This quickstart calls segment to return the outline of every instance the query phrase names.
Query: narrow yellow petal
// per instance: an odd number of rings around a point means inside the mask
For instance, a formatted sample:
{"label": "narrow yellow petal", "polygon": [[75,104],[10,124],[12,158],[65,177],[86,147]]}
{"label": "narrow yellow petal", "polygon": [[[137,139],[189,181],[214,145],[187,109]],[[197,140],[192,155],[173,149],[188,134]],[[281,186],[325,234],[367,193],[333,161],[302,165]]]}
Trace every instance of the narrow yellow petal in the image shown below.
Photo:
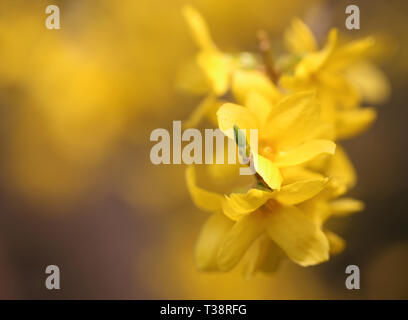
{"label": "narrow yellow petal", "polygon": [[327,175],[335,179],[340,183],[345,185],[348,188],[352,188],[356,183],[357,178],[355,170],[353,165],[347,154],[343,148],[339,145],[337,145],[336,150],[334,155],[330,157],[325,172]]}
{"label": "narrow yellow petal", "polygon": [[362,39],[361,39],[350,42],[343,46],[339,48],[333,52],[329,67],[331,71],[341,71],[362,59],[366,57],[369,52],[375,45],[375,41],[373,37],[367,37]]}
{"label": "narrow yellow petal", "polygon": [[258,213],[253,213],[246,216],[234,224],[231,230],[225,236],[218,251],[217,262],[218,260],[218,266],[221,271],[230,271],[241,259],[253,242],[259,237],[263,230],[263,216]]}
{"label": "narrow yellow petal", "polygon": [[315,197],[317,198],[310,201],[306,201],[296,206],[305,213],[308,217],[308,218],[313,220],[314,224],[319,228],[321,228],[327,220],[331,217],[332,213],[329,206],[328,202],[325,197],[323,193],[327,190],[325,188],[320,194]]}
{"label": "narrow yellow petal", "polygon": [[356,86],[362,97],[365,102],[369,104],[379,104],[383,103],[387,100],[390,95],[391,88],[388,80],[384,73],[377,67],[373,64],[366,61],[362,61],[352,65],[346,72],[346,76],[349,82]]}
{"label": "narrow yellow petal", "polygon": [[324,232],[329,242],[330,250],[330,254],[336,255],[345,250],[346,244],[345,240],[336,234],[330,231],[326,230]]}
{"label": "narrow yellow petal", "polygon": [[286,256],[282,249],[277,246],[273,241],[270,241],[269,244],[267,251],[265,255],[262,260],[262,261],[259,262],[259,268],[258,266],[259,271],[266,273],[271,273],[276,272],[280,264],[284,259]]}
{"label": "narrow yellow petal", "polygon": [[[361,96],[359,92],[355,86],[344,76],[337,73],[323,71],[319,73],[319,80],[321,84],[324,88],[324,90],[320,89],[320,96],[324,95],[323,96],[324,101],[331,99],[335,106],[335,110],[337,110],[336,106],[340,105],[345,108],[354,108],[358,107],[361,103]],[[322,108],[326,108],[322,100]],[[322,95],[322,91],[324,92]]]}
{"label": "narrow yellow petal", "polygon": [[209,81],[214,93],[218,96],[225,94],[229,87],[231,73],[234,67],[234,60],[229,56],[220,52],[214,43],[211,37],[207,26],[203,18],[198,11],[189,5],[185,5],[182,10],[183,13],[190,27],[193,37],[201,51],[197,56],[197,63],[202,69]]}
{"label": "narrow yellow petal", "polygon": [[282,176],[279,169],[273,162],[266,158],[258,154],[259,155],[254,155],[254,164],[256,172],[258,173],[269,187],[274,190],[277,189],[278,191],[281,187],[282,181]]}
{"label": "narrow yellow petal", "polygon": [[271,111],[273,107],[270,101],[264,96],[260,94],[255,91],[249,93],[245,105],[253,114],[258,115],[260,126],[263,127],[266,121],[267,117]]}
{"label": "narrow yellow petal", "polygon": [[337,114],[336,125],[336,131],[338,139],[346,139],[351,138],[361,133],[367,129],[373,123],[376,118],[376,111],[372,108],[364,108],[362,109],[356,109],[339,111]]}
{"label": "narrow yellow petal", "polygon": [[240,220],[244,216],[253,212],[264,204],[273,197],[273,193],[268,191],[264,191],[257,189],[252,188],[246,193],[233,193],[225,197],[226,199],[223,204],[223,211],[226,216],[235,221]]}
{"label": "narrow yellow petal", "polygon": [[245,130],[248,143],[250,138],[249,131],[251,129],[259,129],[259,122],[256,116],[250,111],[246,108],[242,106],[235,104],[230,103],[226,103],[219,108],[217,112],[218,124],[220,129],[231,139],[235,140],[234,133],[234,126],[237,126],[240,130]]}
{"label": "narrow yellow petal", "polygon": [[292,22],[289,28],[285,31],[284,36],[285,45],[288,51],[292,53],[296,53],[299,54],[316,51],[318,48],[317,42],[312,32],[306,24],[301,20],[295,17]]}
{"label": "narrow yellow petal", "polygon": [[294,205],[305,201],[313,197],[319,193],[326,185],[329,179],[327,178],[320,179],[311,179],[299,181],[282,187],[281,190],[275,192],[275,199],[281,203],[287,205]]}
{"label": "narrow yellow petal", "polygon": [[285,167],[297,165],[304,163],[323,153],[331,154],[335,153],[336,146],[334,142],[327,140],[317,139],[308,141],[297,147],[287,151],[279,153],[274,162],[277,167]]}
{"label": "narrow yellow petal", "polygon": [[266,223],[266,229],[268,234],[271,238],[287,255],[294,262],[302,266],[316,265],[329,259],[329,244],[327,239],[323,232],[314,221],[303,212],[294,206],[283,206],[281,207],[276,207],[275,210],[268,215]]}
{"label": "narrow yellow petal", "polygon": [[214,92],[217,96],[221,96],[225,94],[229,87],[230,83],[232,70],[234,69],[234,61],[230,56],[217,52],[203,51],[197,55],[197,63],[202,69],[204,73],[207,77]]}
{"label": "narrow yellow petal", "polygon": [[256,239],[247,252],[243,258],[244,267],[243,270],[243,274],[245,279],[251,279],[258,271],[267,272],[272,272],[276,271],[278,265],[281,260],[283,255],[281,250],[272,242],[266,234],[262,234],[259,238]]}
{"label": "narrow yellow petal", "polygon": [[206,23],[204,19],[200,13],[196,9],[189,5],[185,5],[182,9],[182,12],[191,30],[194,39],[201,50],[206,51],[218,51],[211,37]]}
{"label": "narrow yellow petal", "polygon": [[204,225],[200,233],[195,249],[195,261],[198,269],[202,271],[214,271],[218,270],[217,259],[217,253],[221,243],[223,239],[227,233],[232,227],[235,224],[221,213],[215,213],[211,215]]}
{"label": "narrow yellow petal", "polygon": [[323,175],[314,171],[308,169],[301,166],[293,166],[291,167],[281,168],[280,170],[282,174],[283,178],[284,184],[285,185],[291,184],[302,180],[314,179],[315,180],[323,179],[324,177]]}
{"label": "narrow yellow petal", "polygon": [[340,199],[331,201],[329,204],[331,210],[333,215],[340,216],[344,216],[357,212],[362,211],[364,208],[364,203],[361,201],[351,198],[342,198]]}
{"label": "narrow yellow petal", "polygon": [[197,186],[196,179],[196,174],[194,166],[189,166],[186,170],[186,176],[187,186],[193,201],[196,206],[201,209],[205,211],[213,212],[218,210],[221,211],[222,209],[222,203],[224,200],[223,196],[219,194],[205,190]]}
{"label": "narrow yellow petal", "polygon": [[262,136],[275,142],[280,147],[284,147],[297,145],[306,140],[311,132],[319,123],[319,119],[320,107],[314,91],[305,91],[292,94],[282,98],[269,114],[265,126],[261,133]]}
{"label": "narrow yellow petal", "polygon": [[322,50],[310,53],[303,58],[300,63],[296,66],[295,73],[296,76],[302,78],[307,78],[321,69],[328,61],[333,53],[337,43],[338,33],[337,29],[332,29],[329,33],[328,39],[323,49]]}

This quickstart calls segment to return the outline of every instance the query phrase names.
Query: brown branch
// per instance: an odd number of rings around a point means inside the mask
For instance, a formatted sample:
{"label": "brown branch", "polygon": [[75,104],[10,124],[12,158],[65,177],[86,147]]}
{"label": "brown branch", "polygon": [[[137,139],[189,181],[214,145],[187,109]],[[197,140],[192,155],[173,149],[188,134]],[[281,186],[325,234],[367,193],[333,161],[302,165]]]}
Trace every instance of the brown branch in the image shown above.
{"label": "brown branch", "polygon": [[278,81],[278,75],[274,67],[274,62],[273,64],[274,59],[273,54],[271,48],[270,40],[268,34],[265,30],[260,30],[257,32],[257,36],[259,43],[259,48],[263,58],[266,73],[275,85]]}

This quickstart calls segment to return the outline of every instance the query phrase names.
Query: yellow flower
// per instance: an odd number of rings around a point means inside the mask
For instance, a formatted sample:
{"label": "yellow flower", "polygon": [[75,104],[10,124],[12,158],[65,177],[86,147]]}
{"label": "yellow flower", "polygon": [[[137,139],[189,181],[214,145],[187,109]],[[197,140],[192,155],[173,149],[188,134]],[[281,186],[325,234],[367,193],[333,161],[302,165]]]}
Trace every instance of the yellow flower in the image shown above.
{"label": "yellow flower", "polygon": [[296,66],[292,75],[286,74],[281,77],[280,82],[283,87],[294,91],[311,89],[315,89],[322,106],[322,116],[324,120],[329,121],[335,124],[337,138],[348,138],[356,135],[365,130],[376,119],[376,111],[372,108],[359,109],[363,97],[372,102],[380,102],[389,94],[389,87],[385,78],[379,70],[364,60],[368,51],[374,44],[374,39],[370,37],[352,42],[342,46],[338,45],[338,33],[335,28],[330,31],[326,44],[322,49],[318,51],[317,42],[309,28],[300,19],[295,19],[285,35],[286,48],[296,57],[300,58],[300,62]]}
{"label": "yellow flower", "polygon": [[[364,202],[350,198],[338,198],[343,196],[347,191],[355,185],[356,181],[356,175],[355,170],[344,149],[338,144],[334,155],[329,157],[324,155],[317,158],[307,164],[308,168],[325,176],[329,176],[330,180],[326,187],[316,196],[299,205],[309,216],[313,216],[316,222],[323,230],[330,244],[330,254],[337,254],[344,250],[345,242],[341,237],[330,231],[323,228],[324,223],[332,216],[339,217],[345,216],[349,214],[363,210],[364,206]],[[292,176],[298,177],[297,168],[290,168]],[[288,177],[288,173],[285,175]]]}
{"label": "yellow flower", "polygon": [[208,191],[196,185],[195,168],[191,165],[187,170],[186,175],[188,187],[193,200],[198,207],[213,213],[208,220],[203,228],[197,244],[195,253],[197,266],[202,270],[214,270],[229,271],[239,263],[246,253],[252,258],[247,258],[247,272],[263,267],[271,269],[282,257],[286,256],[296,263],[302,266],[314,265],[326,261],[329,257],[329,242],[319,226],[319,222],[313,215],[307,214],[298,207],[301,203],[313,198],[325,188],[329,179],[301,168],[297,178],[306,178],[283,186],[280,190],[273,191],[265,189],[251,188],[245,193],[232,193],[225,197],[217,193]]}
{"label": "yellow flower", "polygon": [[344,194],[346,190],[343,186],[335,183],[329,183],[325,190],[320,193],[315,197],[299,205],[299,206],[308,216],[313,217],[314,222],[316,223],[319,229],[323,230],[329,242],[330,250],[330,254],[337,254],[344,250],[345,246],[345,240],[333,232],[324,228],[324,223],[331,217],[343,217],[362,210],[364,209],[364,203],[356,199],[344,197],[343,198],[335,199]]}
{"label": "yellow flower", "polygon": [[[204,189],[197,185],[195,167],[188,167],[186,174],[188,189],[196,206],[212,214],[202,229],[195,251],[196,264],[200,270],[227,271],[242,263],[245,275],[249,277],[257,272],[273,272],[282,260],[287,258],[302,266],[316,265],[329,259],[329,255],[341,252],[345,246],[345,241],[335,233],[325,228],[325,223],[331,216],[342,216],[362,210],[364,206],[363,202],[350,198],[341,198],[356,182],[356,172],[345,151],[334,143],[334,139],[353,137],[367,128],[377,118],[374,108],[359,108],[363,101],[377,103],[383,100],[389,93],[388,83],[380,71],[367,61],[367,51],[375,44],[372,37],[342,45],[338,44],[336,28],[330,31],[326,44],[321,50],[312,32],[301,20],[295,19],[285,34],[285,44],[290,54],[277,59],[276,64],[266,58],[263,65],[258,62],[246,69],[234,56],[221,53],[211,40],[204,20],[192,9],[187,7],[185,13],[201,50],[197,60],[212,85],[212,91],[201,106],[193,114],[190,123],[197,123],[202,116],[216,112],[218,126],[228,138],[235,140],[241,149],[243,140],[248,144],[245,156],[252,160],[257,174],[248,178],[256,181],[255,185],[238,188],[231,186],[236,182],[238,166],[212,165],[207,171],[218,187],[224,182],[230,185],[227,192],[215,192]],[[277,72],[270,78],[264,71],[269,67]],[[257,130],[257,141],[253,140],[251,129]],[[234,98],[223,104],[220,100],[222,94],[225,99]]]}
{"label": "yellow flower", "polygon": [[325,176],[331,177],[332,182],[337,184],[344,192],[354,187],[357,179],[355,170],[353,165],[347,154],[343,148],[337,143],[335,154],[331,156],[323,155],[317,157],[306,164],[305,167],[313,171],[321,174]]}
{"label": "yellow flower", "polygon": [[252,154],[256,171],[271,189],[280,189],[282,182],[281,168],[298,165],[306,162],[323,153],[333,154],[335,150],[335,144],[329,140],[320,138],[326,127],[320,120],[318,103],[313,92],[300,92],[283,97],[274,105],[270,101],[260,94],[253,92],[248,95],[246,107],[230,103],[224,104],[217,113],[219,127],[229,138],[234,139],[233,130],[235,126],[242,130],[246,130],[246,137],[250,136],[248,129],[258,129],[258,153]]}
{"label": "yellow flower", "polygon": [[202,73],[204,73],[210,88],[208,95],[203,101],[195,110],[185,124],[186,127],[192,127],[198,124],[201,119],[205,116],[209,116],[210,120],[214,120],[214,116],[216,109],[221,105],[217,98],[226,94],[230,87],[234,71],[240,68],[254,67],[256,63],[254,56],[248,53],[242,53],[238,55],[228,54],[220,51],[213,41],[205,21],[199,12],[189,5],[184,5],[182,12],[190,28],[193,37],[200,50],[196,57],[196,62]]}
{"label": "yellow flower", "polygon": [[232,71],[238,63],[232,56],[221,52],[214,43],[211,37],[207,26],[203,18],[193,7],[187,5],[183,7],[183,13],[189,25],[195,41],[200,50],[196,58],[198,64],[206,75],[215,94],[219,96],[223,95],[229,87],[230,76]]}

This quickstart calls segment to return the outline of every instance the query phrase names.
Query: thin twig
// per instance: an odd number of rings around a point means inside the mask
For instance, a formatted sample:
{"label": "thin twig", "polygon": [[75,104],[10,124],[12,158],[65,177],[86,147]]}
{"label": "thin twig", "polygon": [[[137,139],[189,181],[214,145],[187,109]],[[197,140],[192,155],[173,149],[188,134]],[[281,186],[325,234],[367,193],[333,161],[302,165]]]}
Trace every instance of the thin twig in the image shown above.
{"label": "thin twig", "polygon": [[265,67],[265,71],[275,85],[278,81],[278,75],[274,67],[274,62],[273,64],[274,59],[273,54],[271,48],[270,40],[268,34],[265,30],[260,30],[257,32],[257,36],[259,43],[259,48],[263,58]]}

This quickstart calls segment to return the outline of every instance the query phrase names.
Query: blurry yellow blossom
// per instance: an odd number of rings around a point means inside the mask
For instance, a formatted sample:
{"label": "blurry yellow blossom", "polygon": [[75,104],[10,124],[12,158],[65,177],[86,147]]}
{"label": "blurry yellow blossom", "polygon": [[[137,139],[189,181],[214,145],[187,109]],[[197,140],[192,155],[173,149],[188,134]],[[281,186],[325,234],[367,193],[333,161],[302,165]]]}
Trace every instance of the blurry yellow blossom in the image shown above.
{"label": "blurry yellow blossom", "polygon": [[287,49],[294,56],[293,60],[300,60],[295,66],[292,74],[282,75],[280,82],[283,87],[292,90],[316,89],[318,97],[322,105],[322,116],[324,120],[329,121],[335,124],[337,138],[350,138],[365,130],[376,119],[376,111],[372,108],[359,108],[362,100],[372,103],[379,103],[386,99],[389,93],[389,86],[387,81],[380,70],[366,60],[368,51],[372,49],[375,43],[373,38],[369,37],[342,45],[338,45],[338,33],[335,28],[330,31],[326,44],[322,49],[318,51],[317,42],[309,28],[300,19],[293,19],[291,27],[285,32],[285,41]]}
{"label": "blurry yellow blossom", "polygon": [[194,39],[200,50],[196,58],[196,62],[207,79],[209,90],[209,96],[199,105],[184,125],[188,127],[197,125],[204,116],[213,116],[218,106],[216,97],[222,96],[227,93],[231,85],[232,77],[234,71],[242,67],[255,65],[254,57],[249,54],[244,53],[240,55],[234,55],[221,52],[214,43],[209,32],[208,27],[199,12],[189,5],[183,6],[183,13],[190,27]]}
{"label": "blurry yellow blossom", "polygon": [[211,87],[215,94],[222,95],[227,91],[229,84],[229,78],[236,62],[232,57],[221,52],[216,46],[212,40],[207,26],[203,18],[195,9],[190,6],[185,6],[183,12],[189,24],[195,40],[201,52],[197,56],[197,62],[210,81]]}

